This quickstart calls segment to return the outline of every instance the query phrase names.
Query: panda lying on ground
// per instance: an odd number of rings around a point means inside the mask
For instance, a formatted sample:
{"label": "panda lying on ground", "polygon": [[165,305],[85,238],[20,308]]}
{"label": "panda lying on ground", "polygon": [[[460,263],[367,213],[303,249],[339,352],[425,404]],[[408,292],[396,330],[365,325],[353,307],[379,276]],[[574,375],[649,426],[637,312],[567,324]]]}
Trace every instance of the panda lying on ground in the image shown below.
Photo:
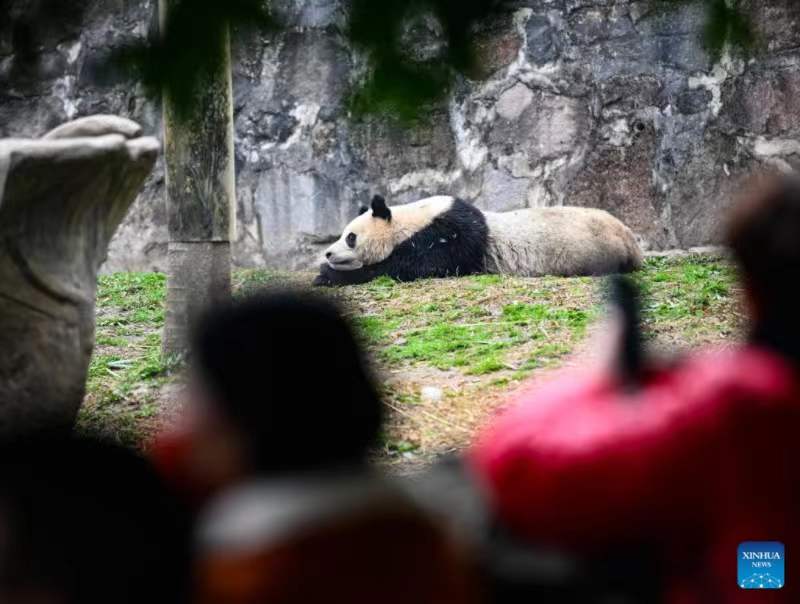
{"label": "panda lying on ground", "polygon": [[462,200],[449,196],[430,197],[410,204],[388,207],[382,196],[372,198],[371,211],[365,208],[345,229],[340,239],[328,248],[315,285],[339,285],[364,283],[384,274],[401,281],[433,277],[448,277],[482,273],[505,274],[531,277],[545,275],[572,276],[614,274],[638,269],[642,263],[642,253],[630,229],[605,211],[578,207],[532,208],[503,213],[485,212]]}

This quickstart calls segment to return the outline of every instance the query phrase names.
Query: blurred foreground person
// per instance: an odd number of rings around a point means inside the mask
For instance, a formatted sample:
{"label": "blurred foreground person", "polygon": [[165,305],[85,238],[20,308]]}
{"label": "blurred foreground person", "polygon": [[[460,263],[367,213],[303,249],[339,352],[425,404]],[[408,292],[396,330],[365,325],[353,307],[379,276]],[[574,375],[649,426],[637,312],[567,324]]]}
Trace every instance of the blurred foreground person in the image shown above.
{"label": "blurred foreground person", "polygon": [[[752,325],[748,342],[735,349],[694,354],[670,366],[640,363],[636,375],[619,371],[590,371],[567,375],[547,385],[523,390],[513,405],[482,433],[469,458],[503,524],[526,541],[594,555],[626,551],[654,557],[663,587],[661,601],[672,604],[800,601],[800,438],[800,315],[793,297],[793,284],[800,272],[800,186],[794,178],[774,182],[737,208],[727,239],[740,268]],[[739,546],[746,542],[781,542],[786,548],[779,560],[767,552],[772,546]],[[752,547],[757,565],[742,557]],[[750,588],[774,588],[754,595]]]}
{"label": "blurred foreground person", "polygon": [[445,532],[392,485],[364,477],[300,476],[274,480],[254,480],[230,491],[214,502],[200,525],[199,603],[203,604],[341,604],[474,603],[482,601],[475,572],[461,548]]}
{"label": "blurred foreground person", "polygon": [[190,527],[186,516],[149,465],[135,454],[117,446],[85,438],[34,441],[0,447],[0,602],[7,604],[132,604],[150,603],[177,604],[189,601]]}
{"label": "blurred foreground person", "polygon": [[252,476],[290,476],[298,473],[366,471],[368,453],[377,440],[381,426],[383,408],[362,354],[350,327],[335,305],[323,299],[301,293],[279,292],[249,298],[211,311],[197,323],[191,347],[191,371],[186,412],[182,424],[161,436],[152,447],[157,463],[181,490],[199,505],[222,490]]}
{"label": "blurred foreground person", "polygon": [[251,298],[211,312],[199,325],[194,339],[191,414],[181,446],[158,447],[178,481],[207,503],[199,516],[197,602],[212,604],[408,603],[474,602],[478,596],[470,568],[455,542],[391,483],[372,472],[367,461],[381,431],[382,405],[360,347],[349,325],[335,305],[311,294],[284,292]]}

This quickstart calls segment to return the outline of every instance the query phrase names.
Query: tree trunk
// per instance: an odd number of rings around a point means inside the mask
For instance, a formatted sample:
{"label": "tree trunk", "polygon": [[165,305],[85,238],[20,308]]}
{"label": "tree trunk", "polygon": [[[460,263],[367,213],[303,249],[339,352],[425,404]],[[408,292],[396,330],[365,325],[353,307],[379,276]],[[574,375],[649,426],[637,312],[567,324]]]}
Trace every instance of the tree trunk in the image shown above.
{"label": "tree trunk", "polygon": [[[164,96],[164,133],[169,241],[168,254],[167,306],[162,344],[164,354],[170,356],[182,355],[186,350],[188,332],[193,320],[209,305],[229,299],[231,294],[230,271],[230,244],[235,228],[235,194],[232,99],[229,32],[220,37],[219,58],[212,73],[206,74],[191,108],[178,107],[166,90]],[[160,0],[161,28],[169,26],[169,8],[179,0]]]}

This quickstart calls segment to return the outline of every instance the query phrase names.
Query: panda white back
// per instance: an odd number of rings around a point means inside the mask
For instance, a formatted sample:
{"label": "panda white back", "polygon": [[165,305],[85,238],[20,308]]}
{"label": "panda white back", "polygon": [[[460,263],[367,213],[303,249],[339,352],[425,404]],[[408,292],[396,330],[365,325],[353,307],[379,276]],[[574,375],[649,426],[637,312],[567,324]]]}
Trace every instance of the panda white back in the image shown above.
{"label": "panda white back", "polygon": [[412,236],[427,227],[438,217],[442,216],[451,209],[456,197],[441,195],[426,198],[410,203],[390,207],[394,228],[402,230],[407,236]]}
{"label": "panda white back", "polygon": [[547,208],[531,208],[502,213],[485,212],[489,235],[486,265],[487,272],[531,277],[546,275],[569,276],[610,274],[638,269],[642,262],[642,255],[632,231],[607,212],[598,209],[566,206]]}

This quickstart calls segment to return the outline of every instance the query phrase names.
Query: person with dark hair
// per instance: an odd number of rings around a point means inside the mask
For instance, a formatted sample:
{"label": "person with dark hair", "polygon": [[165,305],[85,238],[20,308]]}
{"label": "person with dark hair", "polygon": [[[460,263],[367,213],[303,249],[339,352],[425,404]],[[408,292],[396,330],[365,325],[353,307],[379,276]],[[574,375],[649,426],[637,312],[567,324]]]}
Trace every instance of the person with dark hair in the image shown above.
{"label": "person with dark hair", "polygon": [[546,385],[533,385],[519,392],[511,405],[483,431],[469,455],[470,466],[487,493],[502,524],[523,540],[593,556],[616,552],[650,552],[663,590],[658,599],[669,604],[711,602],[753,602],[752,588],[775,590],[763,596],[773,602],[800,602],[800,550],[800,467],[796,464],[800,456],[800,324],[793,299],[794,281],[800,273],[800,184],[788,176],[750,193],[746,201],[735,209],[727,237],[744,286],[752,326],[747,341],[738,347],[700,352],[664,365],[645,359],[635,372],[575,371]]}
{"label": "person with dark hair", "polygon": [[358,339],[339,308],[327,299],[307,293],[286,291],[263,294],[211,310],[196,326],[191,354],[192,368],[187,436],[170,447],[169,438],[156,445],[154,454],[168,474],[198,497],[199,505],[197,603],[206,604],[406,603],[473,602],[478,598],[469,561],[463,549],[397,486],[370,469],[369,457],[379,439],[384,409]]}
{"label": "person with dark hair", "polygon": [[142,604],[179,604],[190,601],[191,527],[186,510],[172,495],[151,466],[140,456],[117,445],[86,437],[56,439],[44,438],[0,446],[0,601],[4,604]]}
{"label": "person with dark hair", "polygon": [[366,360],[351,327],[333,301],[304,292],[283,291],[259,295],[212,309],[199,320],[192,336],[187,438],[162,438],[155,444],[155,456],[163,465],[182,463],[184,478],[188,478],[200,497],[245,475],[277,475],[339,469],[349,471],[365,468],[371,448],[377,444],[384,410]]}
{"label": "person with dark hair", "polygon": [[795,363],[800,363],[800,315],[795,297],[795,284],[800,274],[800,176],[785,176],[757,183],[748,196],[735,209],[727,230],[727,241],[738,265],[745,292],[745,297],[751,321],[750,342],[770,349]]}

